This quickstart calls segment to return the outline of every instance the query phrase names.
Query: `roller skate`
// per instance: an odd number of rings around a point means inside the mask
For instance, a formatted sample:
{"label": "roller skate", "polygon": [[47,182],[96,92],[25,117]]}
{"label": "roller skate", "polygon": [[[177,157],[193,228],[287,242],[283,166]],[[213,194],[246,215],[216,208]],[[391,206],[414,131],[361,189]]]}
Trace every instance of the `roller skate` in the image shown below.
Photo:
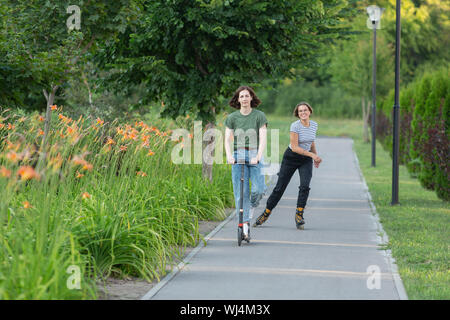
{"label": "roller skate", "polygon": [[297,229],[302,230],[304,230],[305,219],[303,218],[304,208],[298,207],[300,208],[297,208],[295,216],[295,221]]}
{"label": "roller skate", "polygon": [[255,223],[254,223],[253,227],[256,227],[262,225],[269,217],[272,211],[266,208],[264,212],[257,218]]}

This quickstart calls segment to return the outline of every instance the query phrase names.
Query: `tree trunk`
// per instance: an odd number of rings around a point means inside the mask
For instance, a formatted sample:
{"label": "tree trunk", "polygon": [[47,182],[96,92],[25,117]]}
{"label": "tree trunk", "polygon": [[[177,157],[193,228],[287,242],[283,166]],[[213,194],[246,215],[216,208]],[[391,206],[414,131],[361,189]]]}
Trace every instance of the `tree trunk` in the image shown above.
{"label": "tree trunk", "polygon": [[366,105],[365,97],[362,97],[362,102],[363,122],[363,140],[365,143],[369,143],[370,141],[369,136],[368,123],[370,106],[371,104],[369,100],[367,103],[367,108]]}
{"label": "tree trunk", "polygon": [[91,92],[89,84],[87,78],[84,73],[83,71],[82,74],[83,81],[88,91],[88,96],[89,104],[92,109],[94,108],[93,103],[92,96],[92,92]]}
{"label": "tree trunk", "polygon": [[57,86],[52,86],[50,94],[49,95],[45,89],[43,89],[43,93],[47,101],[47,105],[45,121],[44,126],[44,133],[40,149],[40,157],[38,167],[41,168],[46,159],[46,146],[48,135],[50,130],[51,108],[51,107],[54,103],[56,93],[59,87],[59,85],[55,85]]}
{"label": "tree trunk", "polygon": [[[213,157],[213,155],[214,151],[209,154],[206,154],[202,152],[202,175],[205,180],[209,180],[211,183],[213,180],[212,171],[212,159],[209,158]],[[215,139],[212,135],[207,141],[203,140],[203,152],[209,145],[213,144],[207,149],[214,150],[215,150]],[[208,122],[205,128],[205,132],[211,129],[215,128],[214,123],[212,122]],[[211,110],[214,116],[215,116],[215,108],[213,107],[212,106]],[[205,161],[207,161],[211,164],[209,164]]]}

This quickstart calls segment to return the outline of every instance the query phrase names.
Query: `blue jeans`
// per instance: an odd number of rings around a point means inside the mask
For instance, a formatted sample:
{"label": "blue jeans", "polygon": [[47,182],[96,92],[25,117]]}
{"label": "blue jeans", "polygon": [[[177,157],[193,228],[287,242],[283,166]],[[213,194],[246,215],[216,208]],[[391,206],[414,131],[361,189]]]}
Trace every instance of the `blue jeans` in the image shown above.
{"label": "blue jeans", "polygon": [[[243,208],[244,209],[243,216],[243,222],[249,221],[249,214],[250,206],[257,207],[261,199],[265,188],[264,177],[261,171],[262,161],[257,165],[244,164],[244,175]],[[238,217],[240,205],[240,193],[241,164],[236,164],[232,165],[232,179],[236,210],[236,214]],[[257,150],[250,150],[240,149],[234,152],[234,157],[237,162],[244,161],[249,162],[251,158],[256,157],[257,153]],[[252,196],[250,199],[250,188],[249,184],[250,180],[252,184]]]}

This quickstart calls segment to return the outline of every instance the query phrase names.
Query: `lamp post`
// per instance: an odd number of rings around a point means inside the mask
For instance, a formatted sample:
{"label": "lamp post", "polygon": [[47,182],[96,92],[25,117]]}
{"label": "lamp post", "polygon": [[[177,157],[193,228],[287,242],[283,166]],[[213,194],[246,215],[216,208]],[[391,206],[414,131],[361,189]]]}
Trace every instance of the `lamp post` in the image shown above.
{"label": "lamp post", "polygon": [[400,21],[401,15],[400,9],[401,5],[401,0],[396,0],[396,45],[395,68],[395,100],[393,108],[393,154],[392,189],[392,198],[391,205],[395,205],[399,203],[398,199],[399,183],[399,164],[398,160],[399,150],[399,89],[400,65],[400,43],[401,25]]}
{"label": "lamp post", "polygon": [[369,18],[367,25],[369,28],[373,29],[373,67],[372,74],[373,78],[372,87],[372,115],[371,120],[372,142],[372,153],[371,166],[374,167],[376,166],[376,130],[375,126],[376,122],[376,30],[381,28],[380,23],[381,16],[385,9],[374,5],[372,5],[366,8]]}

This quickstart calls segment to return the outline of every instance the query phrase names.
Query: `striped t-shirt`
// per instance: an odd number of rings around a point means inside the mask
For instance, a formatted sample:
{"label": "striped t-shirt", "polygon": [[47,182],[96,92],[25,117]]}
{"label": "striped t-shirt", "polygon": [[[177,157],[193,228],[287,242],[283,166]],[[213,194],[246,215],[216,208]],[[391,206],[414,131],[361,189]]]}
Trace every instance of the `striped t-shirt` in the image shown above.
{"label": "striped t-shirt", "polygon": [[[318,125],[315,121],[311,120],[309,121],[310,123],[309,127],[305,127],[301,122],[301,120],[297,120],[291,124],[290,131],[290,132],[294,132],[298,134],[298,146],[303,149],[307,151],[310,151],[311,146],[315,139],[318,126]],[[289,147],[292,151],[292,147],[290,143]]]}

